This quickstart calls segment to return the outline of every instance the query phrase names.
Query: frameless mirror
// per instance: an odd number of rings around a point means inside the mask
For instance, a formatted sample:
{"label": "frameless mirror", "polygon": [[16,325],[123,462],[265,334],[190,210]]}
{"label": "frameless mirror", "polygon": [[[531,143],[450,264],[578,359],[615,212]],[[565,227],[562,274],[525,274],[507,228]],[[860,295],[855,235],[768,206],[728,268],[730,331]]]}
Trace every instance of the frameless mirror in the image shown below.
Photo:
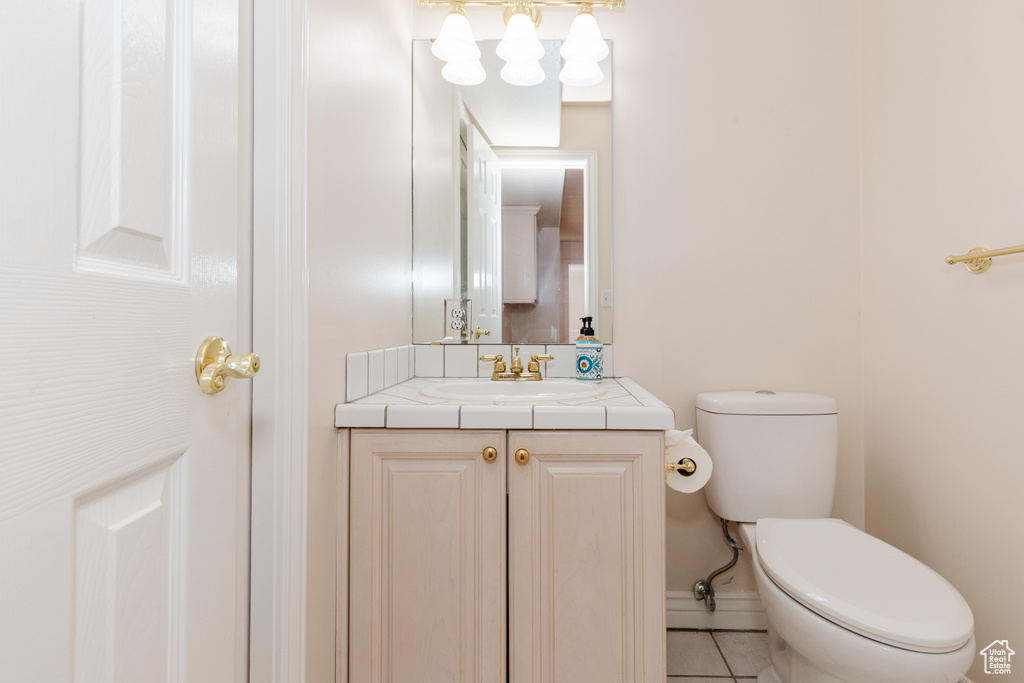
{"label": "frameless mirror", "polygon": [[593,316],[598,338],[611,343],[611,68],[612,56],[600,63],[605,79],[596,86],[576,88],[560,84],[560,40],[543,41],[546,55],[540,62],[547,76],[540,85],[525,87],[506,84],[499,75],[504,63],[494,54],[498,40],[479,41],[487,79],[478,86],[455,86],[440,76],[444,63],[430,54],[430,40],[416,40],[413,47],[413,340],[417,343],[571,343],[579,333],[581,316]]}

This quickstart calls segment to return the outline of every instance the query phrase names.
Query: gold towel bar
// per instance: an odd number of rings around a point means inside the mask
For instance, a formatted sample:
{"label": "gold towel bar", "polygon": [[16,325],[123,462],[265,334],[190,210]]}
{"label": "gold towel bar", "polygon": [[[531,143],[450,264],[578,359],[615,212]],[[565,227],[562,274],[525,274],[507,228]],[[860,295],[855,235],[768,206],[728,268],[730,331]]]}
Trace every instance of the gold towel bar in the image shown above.
{"label": "gold towel bar", "polygon": [[1017,246],[991,250],[983,247],[977,247],[970,250],[967,254],[947,257],[946,262],[951,265],[959,263],[965,263],[970,272],[981,273],[985,271],[990,267],[992,258],[999,256],[1018,253],[1024,253],[1024,245]]}

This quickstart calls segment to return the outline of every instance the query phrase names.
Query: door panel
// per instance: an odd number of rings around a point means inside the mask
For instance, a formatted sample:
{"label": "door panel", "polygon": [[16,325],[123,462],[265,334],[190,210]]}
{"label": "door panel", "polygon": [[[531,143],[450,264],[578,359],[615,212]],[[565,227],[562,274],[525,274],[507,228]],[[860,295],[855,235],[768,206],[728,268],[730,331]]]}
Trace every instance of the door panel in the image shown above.
{"label": "door panel", "polygon": [[82,4],[80,219],[76,254],[78,267],[107,273],[115,264],[175,278],[181,278],[185,219],[184,188],[188,148],[182,144],[186,133],[188,94],[186,88],[192,80],[188,43],[191,33],[191,1],[175,0],[124,3],[113,0],[101,0]]}
{"label": "door panel", "polygon": [[645,683],[664,679],[663,459],[660,433],[629,432],[571,433],[511,432],[509,438],[509,453],[526,448],[531,458],[523,466],[511,459],[509,467],[510,647],[511,683]]}
{"label": "door panel", "polygon": [[[351,438],[350,601],[349,680],[370,683],[499,683],[505,680],[505,480],[504,432],[412,431],[353,430]],[[481,453],[489,446],[498,450],[495,460],[487,463]]]}
{"label": "door panel", "polygon": [[239,137],[240,121],[250,109],[251,84],[239,79],[239,37],[249,17],[236,0],[101,1],[0,4],[0,238],[0,532],[0,681],[246,681],[248,538],[250,389],[239,380],[214,397],[199,393],[193,357],[203,338],[219,334],[241,352],[249,351],[251,299],[247,284],[238,284],[251,217],[245,200],[251,180],[249,140]]}
{"label": "door panel", "polygon": [[187,484],[188,453],[178,454],[145,472],[76,502],[75,592],[75,680],[154,681],[179,678],[184,666],[182,606],[184,598],[186,569],[184,559],[188,514],[184,495]]}
{"label": "door panel", "polygon": [[502,331],[502,213],[500,161],[476,126],[469,124],[469,159],[472,166],[468,192],[467,249],[467,264],[469,281],[467,290],[472,301],[473,317],[470,327],[478,326],[497,335],[499,342]]}

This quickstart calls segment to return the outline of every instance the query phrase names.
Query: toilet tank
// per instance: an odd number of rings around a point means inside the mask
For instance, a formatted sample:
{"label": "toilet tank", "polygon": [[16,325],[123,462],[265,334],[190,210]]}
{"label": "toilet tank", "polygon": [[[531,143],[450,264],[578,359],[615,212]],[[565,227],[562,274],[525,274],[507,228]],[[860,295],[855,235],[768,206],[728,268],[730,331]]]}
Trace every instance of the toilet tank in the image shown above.
{"label": "toilet tank", "polygon": [[710,507],[719,517],[738,522],[753,522],[765,518],[820,518],[830,516],[834,497],[838,442],[837,405],[833,398],[806,393],[749,391],[745,392],[714,392],[698,394],[696,402],[696,439],[709,452],[714,464],[714,472],[704,490]]}

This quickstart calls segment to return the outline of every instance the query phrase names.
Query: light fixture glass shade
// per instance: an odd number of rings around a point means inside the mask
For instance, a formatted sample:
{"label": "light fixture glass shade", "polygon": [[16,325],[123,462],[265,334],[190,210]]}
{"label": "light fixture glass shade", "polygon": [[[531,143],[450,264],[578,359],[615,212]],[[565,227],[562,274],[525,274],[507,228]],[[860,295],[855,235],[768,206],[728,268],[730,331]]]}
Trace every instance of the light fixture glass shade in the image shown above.
{"label": "light fixture glass shade", "polygon": [[597,62],[606,58],[609,54],[609,49],[601,34],[597,21],[592,14],[585,13],[577,15],[570,27],[569,33],[561,48],[561,56],[569,62]]}
{"label": "light fixture glass shade", "polygon": [[533,21],[527,13],[516,13],[511,16],[508,23],[503,37],[496,50],[497,56],[508,62],[532,62],[541,59],[544,55],[544,47],[537,35],[536,28]]}
{"label": "light fixture glass shade", "polygon": [[545,77],[545,73],[538,60],[524,62],[508,62],[502,69],[501,74],[501,78],[505,81],[513,85],[522,86],[530,86],[537,85],[544,81]]}
{"label": "light fixture glass shade", "polygon": [[432,43],[431,50],[433,55],[445,61],[471,61],[480,59],[481,53],[479,48],[474,39],[470,25],[464,14],[453,12],[448,14],[443,24],[437,39]]}
{"label": "light fixture glass shade", "polygon": [[442,69],[441,74],[444,79],[456,85],[469,86],[480,84],[486,79],[486,72],[479,59],[475,60],[459,61],[450,61]]}
{"label": "light fixture glass shade", "polygon": [[602,81],[604,77],[603,72],[596,62],[585,62],[567,61],[560,73],[560,81],[566,85],[580,87],[587,87],[596,85]]}

